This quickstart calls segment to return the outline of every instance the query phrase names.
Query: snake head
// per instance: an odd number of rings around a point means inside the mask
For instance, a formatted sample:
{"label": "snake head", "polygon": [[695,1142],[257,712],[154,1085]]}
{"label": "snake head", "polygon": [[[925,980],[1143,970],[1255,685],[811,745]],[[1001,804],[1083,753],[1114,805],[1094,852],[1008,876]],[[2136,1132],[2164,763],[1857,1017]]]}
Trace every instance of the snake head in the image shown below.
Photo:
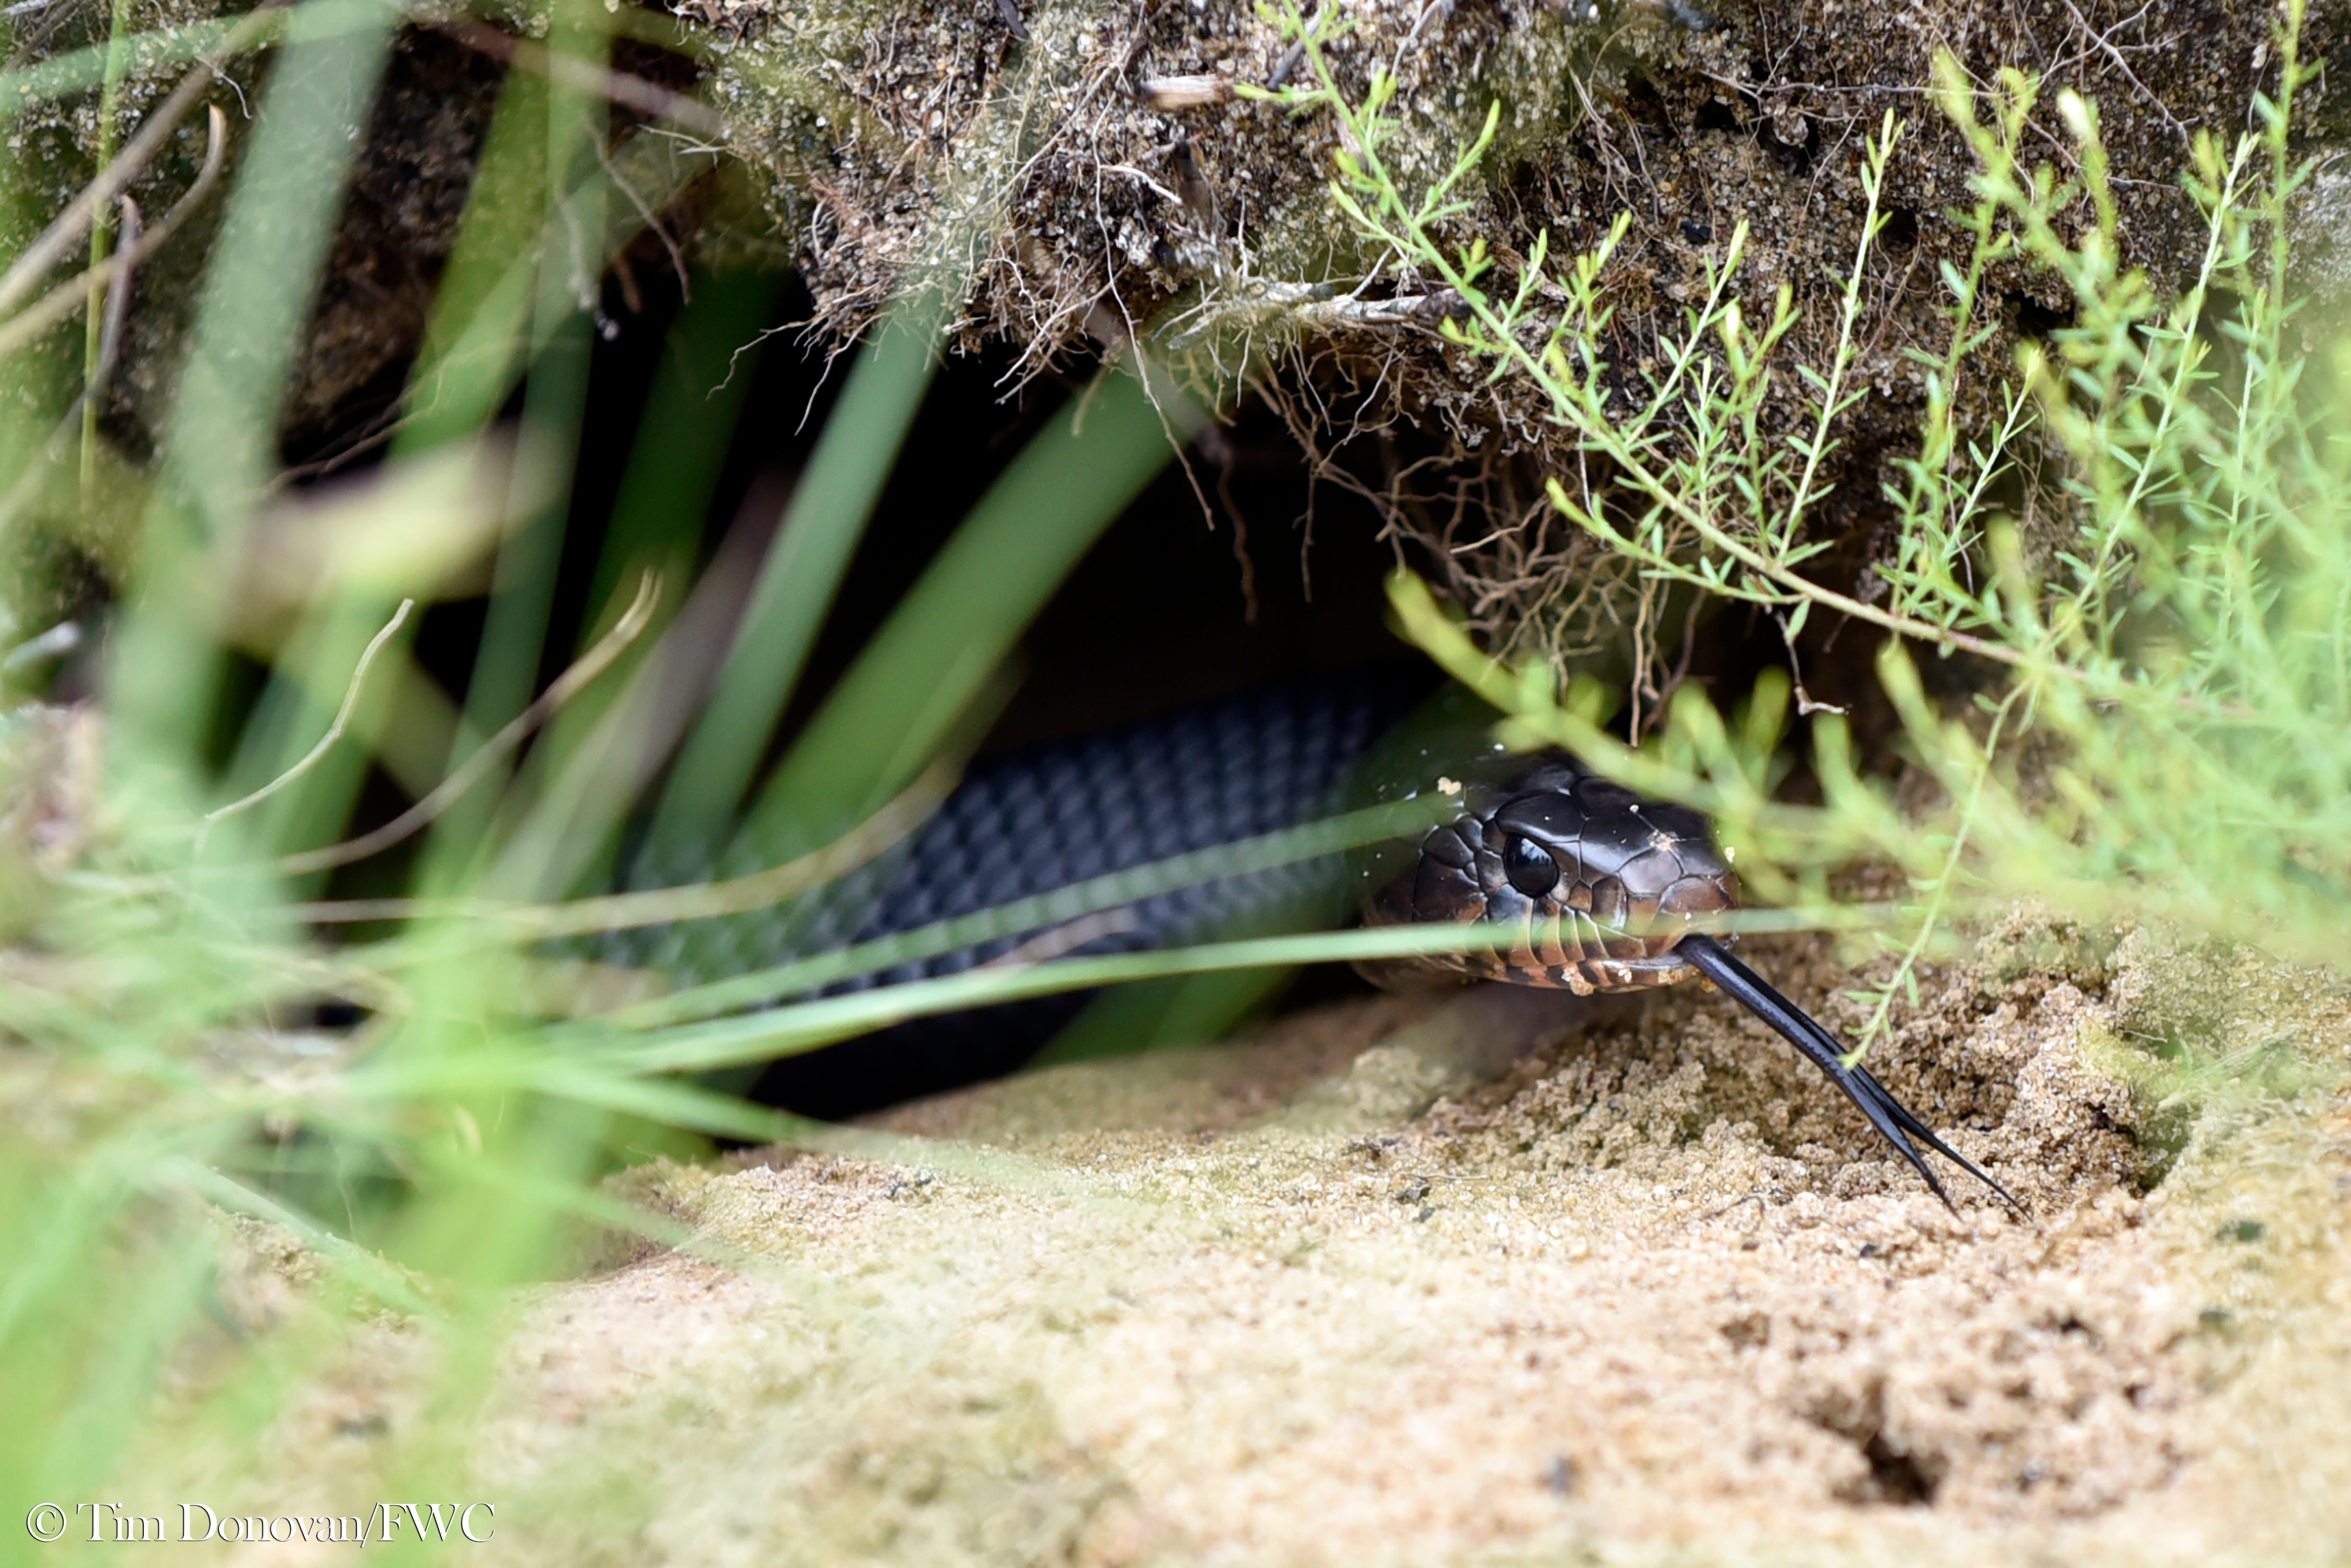
{"label": "snake head", "polygon": [[1740,906],[1738,881],[1702,816],[1681,807],[1650,800],[1587,772],[1567,758],[1543,758],[1497,788],[1468,790],[1458,818],[1426,833],[1413,862],[1373,893],[1364,913],[1371,923],[1495,921],[1520,927],[1524,936],[1509,948],[1385,967],[1373,977],[1386,982],[1428,973],[1569,988],[1584,994],[1671,985],[1697,972],[1674,950],[1691,920]]}

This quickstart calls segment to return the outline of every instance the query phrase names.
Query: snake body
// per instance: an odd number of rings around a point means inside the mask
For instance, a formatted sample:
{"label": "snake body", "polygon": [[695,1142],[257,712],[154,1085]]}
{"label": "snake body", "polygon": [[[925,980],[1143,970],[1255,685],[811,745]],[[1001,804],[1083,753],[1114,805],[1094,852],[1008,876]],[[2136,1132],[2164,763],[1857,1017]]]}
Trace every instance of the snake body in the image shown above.
{"label": "snake body", "polygon": [[[1664,987],[1702,976],[1790,1041],[1836,1085],[1947,1205],[1950,1201],[1918,1146],[1942,1154],[2011,1204],[2014,1197],[1932,1133],[1822,1027],[1691,921],[1740,906],[1739,881],[1703,816],[1603,780],[1563,754],[1510,758],[1489,741],[1468,745],[1468,782],[1388,784],[1385,794],[1442,787],[1459,802],[1450,820],[1353,867],[1357,912],[1366,922],[1499,922],[1520,933],[1509,948],[1363,966],[1382,985],[1489,980],[1592,994]],[[816,946],[891,935],[1102,874],[1295,824],[1338,807],[1348,778],[1411,700],[1395,684],[1358,683],[1257,695],[1091,739],[1009,756],[976,770],[903,854],[832,894],[791,930],[735,926],[730,953],[699,955],[699,967],[750,968]],[[836,1116],[1009,1071],[1079,1010],[1085,998],[1064,995],[917,1021],[773,1064],[761,1096],[810,1113]],[[1133,950],[1260,928],[1269,909],[1291,925],[1336,917],[1351,869],[1334,860],[1240,876],[1144,900],[1058,949],[1088,953]],[[1023,933],[854,982],[859,987],[950,973],[1019,954],[1045,934]],[[1424,763],[1456,763],[1459,735],[1412,752]]]}
{"label": "snake body", "polygon": [[[798,930],[778,922],[713,922],[699,951],[634,956],[629,960],[705,977],[752,969],[810,950],[865,941],[988,909],[1083,880],[1295,825],[1338,808],[1355,766],[1425,693],[1417,681],[1365,677],[1263,691],[1075,740],[1024,748],[977,765],[904,852],[827,894]],[[805,1113],[835,1119],[1016,1070],[1089,1005],[1090,995],[1074,992],[909,1022],[772,1064],[758,1083],[759,1097]],[[1157,894],[1096,923],[1093,935],[1058,948],[1064,955],[1134,951],[1281,925],[1333,925],[1345,915],[1345,866],[1327,861],[1290,866]],[[945,975],[1013,957],[1050,933],[1022,932],[848,983],[846,990]]]}

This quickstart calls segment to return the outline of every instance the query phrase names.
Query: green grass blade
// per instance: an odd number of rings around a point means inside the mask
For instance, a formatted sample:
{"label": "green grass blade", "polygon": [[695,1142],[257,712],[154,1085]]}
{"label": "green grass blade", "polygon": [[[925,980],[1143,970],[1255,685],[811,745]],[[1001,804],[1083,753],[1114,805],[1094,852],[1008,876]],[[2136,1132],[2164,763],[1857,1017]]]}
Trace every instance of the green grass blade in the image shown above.
{"label": "green grass blade", "polygon": [[1113,519],[1145,486],[1207,416],[1172,390],[1154,392],[1134,375],[1115,372],[1105,377],[1074,412],[1040,432],[987,493],[825,702],[764,790],[741,839],[757,858],[779,857],[832,834],[881,805],[924,766],[1057,587]]}
{"label": "green grass blade", "polygon": [[1118,987],[1095,998],[1029,1061],[1031,1068],[1132,1055],[1218,1040],[1271,1007],[1298,974],[1292,966],[1270,967],[1174,977]]}
{"label": "green grass blade", "polygon": [[193,758],[211,718],[220,663],[200,596],[183,590],[202,576],[204,556],[236,532],[273,463],[279,406],[348,171],[391,40],[396,12],[381,5],[360,17],[337,16],[330,27],[305,10],[294,13],[235,185],[209,271],[146,535],[141,578],[159,591],[137,596],[142,608],[127,627],[113,670],[113,715],[121,737],[144,743],[157,756]]}
{"label": "green grass blade", "polygon": [[[505,542],[496,565],[486,621],[467,690],[465,716],[475,733],[490,735],[518,713],[529,698],[547,635],[570,499],[566,483]],[[585,275],[569,246],[549,246],[539,251],[534,337],[547,345],[533,361],[523,413],[524,441],[561,454],[556,467],[567,476],[572,471],[587,399],[594,297],[601,279]],[[549,189],[569,190],[562,210],[545,214],[585,234],[602,234],[607,193],[598,181],[574,179],[574,167],[607,141],[608,107],[601,99],[551,87],[544,128]],[[601,30],[581,26],[574,4],[558,6],[549,42],[559,54],[601,69],[609,57],[609,39]],[[444,819],[444,831],[463,839],[467,820],[487,806],[486,794]]]}
{"label": "green grass blade", "polygon": [[507,78],[478,161],[456,241],[445,267],[409,390],[410,419],[394,442],[394,456],[408,455],[474,434],[494,418],[519,371],[515,362],[526,329],[548,208],[548,85],[538,76],[517,70]]}
{"label": "green grass blade", "polygon": [[770,274],[745,271],[694,275],[690,301],[673,328],[660,372],[638,427],[629,465],[615,497],[601,560],[590,588],[590,603],[607,607],[601,619],[583,627],[580,646],[591,644],[630,601],[642,570],[657,570],[671,587],[654,623],[657,628],[682,601],[694,567],[701,521],[707,513],[758,366],[762,336],[776,307],[779,280]]}
{"label": "green grass blade", "polygon": [[758,580],[711,702],[683,752],[656,813],[647,846],[655,864],[688,860],[723,839],[793,689],[930,380],[940,296],[927,291],[904,305],[881,325],[862,352],[799,483]]}
{"label": "green grass blade", "polygon": [[[492,883],[533,897],[561,896],[609,859],[614,831],[679,732],[653,711],[686,674],[669,666],[671,658],[699,659],[661,638],[692,597],[708,510],[755,372],[760,338],[777,293],[777,278],[742,272],[702,278],[672,332],[618,492],[589,603],[604,607],[582,628],[581,652],[609,634],[651,573],[661,594],[648,627],[600,679],[569,703],[546,737],[535,745],[517,798],[528,803],[499,852]],[[695,627],[684,634],[698,643],[706,633]]]}
{"label": "green grass blade", "polygon": [[542,256],[569,255],[580,237],[565,213],[602,213],[601,258],[608,262],[643,231],[643,211],[662,212],[708,170],[706,160],[693,160],[666,135],[642,131],[622,141],[603,165],[584,173],[550,213],[545,193],[547,89],[543,80],[517,71],[510,76],[475,181],[459,242],[453,255],[408,393],[409,414],[392,450],[408,455],[475,433],[495,418],[520,378],[561,327],[562,318],[534,311]]}
{"label": "green grass blade", "polygon": [[597,1048],[583,1033],[576,1049],[608,1070],[634,1072],[701,1071],[797,1054],[907,1019],[1077,989],[1163,977],[1234,970],[1487,950],[1524,941],[1524,927],[1499,922],[1491,925],[1402,925],[1252,938],[1178,948],[1061,960],[1022,967],[986,968],[815,1000],[769,1011],[668,1029]]}
{"label": "green grass blade", "polygon": [[[0,74],[0,120],[12,119],[25,112],[101,86],[107,71],[109,45],[99,43]],[[233,16],[189,22],[127,37],[125,67],[134,76],[200,60],[219,60],[219,47],[246,24],[246,16]],[[255,51],[273,46],[295,16],[300,16],[302,37],[322,40],[343,29],[364,32],[380,26],[383,0],[307,0],[261,22],[243,47]]]}

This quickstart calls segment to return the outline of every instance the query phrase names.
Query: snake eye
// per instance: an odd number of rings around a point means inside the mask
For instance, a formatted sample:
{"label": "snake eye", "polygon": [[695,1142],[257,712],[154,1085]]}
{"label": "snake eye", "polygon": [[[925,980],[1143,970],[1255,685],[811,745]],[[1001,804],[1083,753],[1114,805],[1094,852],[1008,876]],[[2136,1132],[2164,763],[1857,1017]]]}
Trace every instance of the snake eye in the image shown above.
{"label": "snake eye", "polygon": [[1518,892],[1531,898],[1540,897],[1552,891],[1560,879],[1560,867],[1551,854],[1527,837],[1513,837],[1504,850],[1504,870],[1509,882]]}

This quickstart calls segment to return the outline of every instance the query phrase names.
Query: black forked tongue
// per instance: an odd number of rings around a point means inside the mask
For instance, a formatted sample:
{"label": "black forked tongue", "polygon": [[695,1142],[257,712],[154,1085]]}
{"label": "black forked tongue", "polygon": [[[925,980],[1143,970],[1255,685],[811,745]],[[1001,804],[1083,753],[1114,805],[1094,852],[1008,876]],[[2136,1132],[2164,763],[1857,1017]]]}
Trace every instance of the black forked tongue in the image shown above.
{"label": "black forked tongue", "polygon": [[1903,1105],[1865,1068],[1845,1066],[1843,1049],[1825,1030],[1712,937],[1695,934],[1680,940],[1675,950],[1729,995],[1784,1038],[1820,1070],[1860,1109],[1873,1126],[1922,1177],[1937,1197],[1956,1213],[1949,1195],[1911,1140],[1939,1153],[1989,1187],[2022,1217],[2025,1207],[1998,1182],[1944,1143]]}

